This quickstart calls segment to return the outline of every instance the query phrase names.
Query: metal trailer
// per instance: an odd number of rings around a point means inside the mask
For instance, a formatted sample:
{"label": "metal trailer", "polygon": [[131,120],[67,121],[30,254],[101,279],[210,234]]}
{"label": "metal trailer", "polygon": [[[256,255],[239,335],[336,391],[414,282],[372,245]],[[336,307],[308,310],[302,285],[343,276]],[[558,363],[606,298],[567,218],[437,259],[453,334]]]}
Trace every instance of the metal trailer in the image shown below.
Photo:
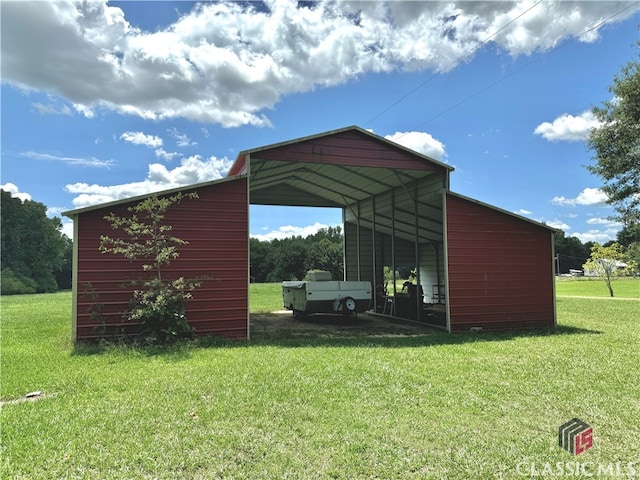
{"label": "metal trailer", "polygon": [[371,294],[372,290],[370,282],[364,281],[337,281],[331,280],[330,272],[309,272],[309,281],[282,281],[283,306],[288,310],[292,310],[294,318],[298,318],[315,313],[336,313],[354,316],[369,309],[371,304]]}

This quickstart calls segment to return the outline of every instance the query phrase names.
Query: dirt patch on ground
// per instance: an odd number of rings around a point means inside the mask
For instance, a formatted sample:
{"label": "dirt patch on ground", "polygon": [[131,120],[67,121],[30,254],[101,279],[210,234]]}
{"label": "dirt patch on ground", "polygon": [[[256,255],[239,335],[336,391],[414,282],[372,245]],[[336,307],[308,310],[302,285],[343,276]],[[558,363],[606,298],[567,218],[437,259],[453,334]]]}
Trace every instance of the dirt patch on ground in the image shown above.
{"label": "dirt patch on ground", "polygon": [[275,312],[256,314],[252,314],[250,319],[251,325],[251,334],[275,334],[286,332],[295,335],[327,335],[331,336],[368,335],[420,335],[435,332],[433,328],[416,323],[406,321],[392,317],[367,313],[361,313],[356,316],[345,316],[338,314],[313,314],[300,319],[294,319],[291,311],[283,310]]}

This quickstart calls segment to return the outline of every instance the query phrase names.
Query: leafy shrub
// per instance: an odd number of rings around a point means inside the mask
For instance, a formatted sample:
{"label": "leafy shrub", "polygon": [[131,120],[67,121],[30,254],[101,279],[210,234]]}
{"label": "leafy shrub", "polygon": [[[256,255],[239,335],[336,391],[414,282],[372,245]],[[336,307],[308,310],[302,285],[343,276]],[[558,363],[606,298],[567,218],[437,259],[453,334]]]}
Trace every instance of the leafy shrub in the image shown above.
{"label": "leafy shrub", "polygon": [[129,208],[130,216],[120,217],[112,213],[105,217],[114,229],[123,231],[124,235],[119,238],[100,236],[100,252],[119,254],[130,260],[143,259],[142,269],[146,277],[142,279],[128,280],[128,284],[135,287],[130,304],[131,310],[124,315],[127,320],[141,323],[141,332],[137,338],[147,344],[169,344],[181,339],[193,337],[193,330],[186,319],[186,303],[192,296],[191,292],[200,286],[204,278],[186,279],[182,277],[175,279],[166,279],[163,274],[163,268],[179,256],[179,247],[189,243],[172,235],[172,226],[163,222],[168,208],[186,198],[198,198],[196,193],[188,194],[181,193],[168,197],[160,197],[154,195]]}

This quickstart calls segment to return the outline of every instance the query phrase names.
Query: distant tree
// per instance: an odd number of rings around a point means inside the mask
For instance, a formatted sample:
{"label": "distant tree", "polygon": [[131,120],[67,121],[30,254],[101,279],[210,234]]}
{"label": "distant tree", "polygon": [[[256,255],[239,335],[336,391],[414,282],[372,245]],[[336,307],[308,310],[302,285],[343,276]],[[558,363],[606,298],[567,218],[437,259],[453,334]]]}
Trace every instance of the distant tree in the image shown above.
{"label": "distant tree", "polygon": [[634,243],[640,243],[640,222],[638,223],[632,223],[624,225],[622,229],[617,233],[617,242],[626,247]]}
{"label": "distant tree", "polygon": [[609,196],[609,201],[616,209],[625,226],[640,223],[640,62],[630,62],[622,68],[620,74],[616,75],[609,90],[613,95],[613,99],[603,102],[603,106],[592,109],[595,117],[601,122],[601,126],[592,130],[588,140],[588,145],[595,153],[596,164],[588,167],[590,171],[601,177],[605,182],[602,190]]}
{"label": "distant tree", "polygon": [[63,290],[72,288],[73,260],[73,240],[64,235],[63,236],[64,248],[61,265],[59,267],[55,272],[56,281],[59,289]]}
{"label": "distant tree", "polygon": [[12,197],[11,193],[1,190],[1,234],[0,259],[2,267],[2,294],[15,293],[49,292],[58,291],[56,276],[64,264],[66,247],[70,241],[61,231],[62,225],[60,218],[47,218],[45,204],[29,200],[24,201]]}
{"label": "distant tree", "polygon": [[554,245],[555,253],[557,257],[556,266],[558,270],[557,274],[568,273],[571,269],[580,270],[585,262],[590,256],[590,249],[593,244],[590,242],[584,244],[576,237],[570,236],[566,236],[564,232],[554,234]]}
{"label": "distant tree", "polygon": [[130,215],[121,217],[112,213],[104,218],[110,222],[113,229],[121,231],[124,235],[118,237],[100,236],[100,252],[105,253],[119,254],[130,260],[143,260],[142,270],[150,275],[143,279],[126,279],[136,288],[133,292],[130,311],[125,314],[126,319],[140,323],[142,327],[141,337],[148,343],[172,343],[181,338],[188,338],[192,336],[192,329],[187,321],[185,307],[194,290],[200,286],[203,279],[166,278],[163,269],[179,256],[179,248],[189,243],[171,234],[172,226],[164,221],[166,211],[173,205],[185,198],[197,198],[197,194],[179,194],[167,197],[159,197],[154,195],[129,208]]}
{"label": "distant tree", "polygon": [[343,270],[343,248],[341,243],[336,243],[327,238],[323,238],[314,242],[309,245],[304,264],[304,271],[315,270],[322,270],[331,272],[333,280],[342,280],[344,276]]}
{"label": "distant tree", "polygon": [[334,279],[342,279],[344,275],[343,246],[343,237],[341,227],[328,227],[304,238],[300,236],[268,241],[261,241],[254,238],[250,238],[250,260],[252,281],[259,282],[279,282],[285,280],[304,279],[308,270],[325,270],[330,271]]}
{"label": "distant tree", "polygon": [[273,260],[271,243],[266,241],[261,241],[252,237],[250,240],[250,276],[252,277],[252,281],[259,283],[265,282],[268,274],[273,270]]}
{"label": "distant tree", "polygon": [[614,297],[614,292],[612,286],[612,281],[616,278],[636,269],[635,265],[628,263],[630,261],[624,253],[622,246],[617,243],[614,243],[607,247],[596,244],[592,247],[590,257],[584,265],[585,271],[589,271],[594,273],[603,279],[609,291],[611,297]]}
{"label": "distant tree", "polygon": [[307,247],[303,238],[298,235],[297,237],[287,238],[280,240],[275,240],[271,243],[275,249],[273,258],[274,268],[267,276],[267,282],[279,282],[285,280],[302,280],[305,275],[305,261],[307,254]]}
{"label": "distant tree", "polygon": [[629,244],[626,248],[625,251],[626,258],[628,263],[636,267],[635,272],[633,270],[629,273],[637,274],[639,273],[638,268],[640,265],[640,241]]}

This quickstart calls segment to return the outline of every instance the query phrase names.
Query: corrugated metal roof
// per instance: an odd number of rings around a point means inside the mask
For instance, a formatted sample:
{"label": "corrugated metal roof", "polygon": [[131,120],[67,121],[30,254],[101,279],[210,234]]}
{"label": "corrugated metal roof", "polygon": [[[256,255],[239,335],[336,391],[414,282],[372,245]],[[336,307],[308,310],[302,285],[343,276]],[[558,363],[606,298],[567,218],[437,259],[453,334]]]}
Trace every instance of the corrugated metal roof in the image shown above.
{"label": "corrugated metal roof", "polygon": [[403,151],[412,157],[419,158],[427,162],[452,171],[455,169],[451,166],[403,146],[397,143],[375,134],[358,126],[350,126],[316,134],[259,147],[256,147],[241,151],[235,163],[239,164],[230,170],[230,174],[235,174],[242,173],[243,167],[243,162],[247,155],[256,158],[260,157],[259,153],[284,147],[289,147],[298,144],[314,144],[318,140],[330,140],[332,144],[347,132],[358,133],[376,142],[379,142],[387,146],[386,150],[392,150]]}
{"label": "corrugated metal roof", "polygon": [[443,177],[438,188],[448,187],[448,177],[452,167],[357,127],[349,127],[337,130],[247,150],[240,153],[229,174],[246,173],[250,174],[250,202],[254,204],[345,207],[398,187],[403,187],[424,177],[435,174]]}
{"label": "corrugated metal roof", "polygon": [[[250,204],[333,207],[344,209],[347,221],[355,221],[354,216],[362,203],[374,198],[378,201],[376,220],[379,231],[390,233],[394,227],[397,235],[412,240],[415,234],[415,209],[418,208],[419,236],[426,239],[442,239],[442,191],[449,187],[449,177],[452,167],[357,127],[348,127],[328,132],[247,150],[240,153],[230,173],[244,172],[250,179]],[[385,213],[384,205],[388,202],[392,191],[395,196],[394,211]],[[365,208],[360,218],[364,227],[371,220]],[[396,224],[392,228],[392,216]]]}
{"label": "corrugated metal roof", "polygon": [[500,208],[460,194],[448,190],[447,194],[481,206],[501,213],[529,223],[536,226],[550,230],[556,233],[561,233],[562,230],[554,228],[544,223],[539,222],[506,210]]}

